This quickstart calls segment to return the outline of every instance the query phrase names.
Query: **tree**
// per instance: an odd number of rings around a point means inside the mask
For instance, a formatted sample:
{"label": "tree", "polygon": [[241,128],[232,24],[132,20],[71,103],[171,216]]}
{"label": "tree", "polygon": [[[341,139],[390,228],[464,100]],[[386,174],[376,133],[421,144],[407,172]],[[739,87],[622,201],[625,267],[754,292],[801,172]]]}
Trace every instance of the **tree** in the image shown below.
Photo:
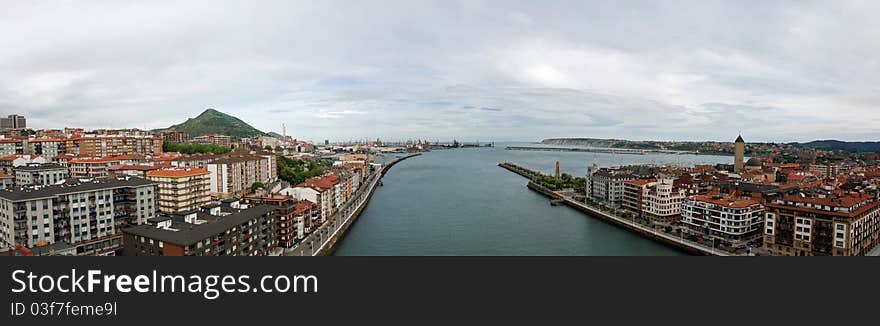
{"label": "tree", "polygon": [[259,189],[264,189],[266,185],[261,182],[256,182],[251,185],[250,189],[252,193],[257,191]]}
{"label": "tree", "polygon": [[269,145],[267,145],[263,148],[268,151],[272,151],[274,149]]}
{"label": "tree", "polygon": [[195,144],[167,142],[163,142],[163,152],[179,152],[183,154],[211,153],[216,154],[224,154],[229,152],[231,150],[228,148],[219,146],[211,144]]}

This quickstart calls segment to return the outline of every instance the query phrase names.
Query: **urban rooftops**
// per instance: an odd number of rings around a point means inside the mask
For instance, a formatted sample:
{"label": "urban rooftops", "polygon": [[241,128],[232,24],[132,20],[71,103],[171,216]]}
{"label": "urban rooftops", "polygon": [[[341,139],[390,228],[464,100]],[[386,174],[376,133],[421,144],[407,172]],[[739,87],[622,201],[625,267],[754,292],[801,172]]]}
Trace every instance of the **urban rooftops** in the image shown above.
{"label": "urban rooftops", "polygon": [[140,178],[125,176],[127,177],[107,178],[93,179],[89,178],[77,179],[69,179],[60,185],[32,186],[20,187],[0,190],[0,198],[15,201],[21,201],[44,198],[48,198],[60,195],[105,189],[136,187],[151,185],[156,185],[156,182]]}

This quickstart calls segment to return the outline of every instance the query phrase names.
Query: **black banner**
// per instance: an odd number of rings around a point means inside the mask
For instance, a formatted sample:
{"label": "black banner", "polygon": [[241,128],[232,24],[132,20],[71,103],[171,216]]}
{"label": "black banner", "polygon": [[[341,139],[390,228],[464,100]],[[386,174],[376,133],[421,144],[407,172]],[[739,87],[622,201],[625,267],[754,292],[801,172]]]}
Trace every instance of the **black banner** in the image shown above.
{"label": "black banner", "polygon": [[[469,325],[479,320],[500,321],[534,321],[567,320],[580,324],[594,322],[659,322],[712,323],[716,320],[761,324],[761,313],[788,320],[850,320],[857,312],[870,312],[876,303],[880,260],[868,258],[837,259],[827,258],[682,258],[508,257],[389,257],[237,258],[49,257],[2,259],[4,281],[0,291],[5,294],[4,325],[80,323],[192,323],[226,325],[244,323],[277,324],[367,322],[393,322],[415,324],[441,321]],[[163,276],[177,281],[173,290],[167,281],[163,292],[160,284]],[[180,292],[183,283],[195,291]],[[97,281],[89,293],[90,278]],[[232,292],[222,290],[225,280]]]}

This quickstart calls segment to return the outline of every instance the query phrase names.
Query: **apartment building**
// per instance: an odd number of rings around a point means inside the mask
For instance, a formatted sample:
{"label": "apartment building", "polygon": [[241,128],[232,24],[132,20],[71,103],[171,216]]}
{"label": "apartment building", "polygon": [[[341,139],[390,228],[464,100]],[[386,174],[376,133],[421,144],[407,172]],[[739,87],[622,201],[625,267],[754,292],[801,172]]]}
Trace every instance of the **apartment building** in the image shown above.
{"label": "apartment building", "polygon": [[30,164],[46,164],[50,161],[43,157],[35,155],[23,154],[16,154],[10,156],[0,157],[0,172],[13,175],[15,174],[14,170],[18,167],[24,166]]}
{"label": "apartment building", "polygon": [[4,118],[0,118],[0,129],[6,130],[11,129],[17,130],[22,129],[27,129],[26,121],[26,117],[20,115],[12,114]]}
{"label": "apartment building", "polygon": [[211,174],[211,195],[217,198],[229,198],[246,194],[250,189],[253,184],[259,182],[265,184],[269,184],[277,180],[276,162],[274,156],[246,154],[235,153],[224,155],[219,158],[212,161],[206,165],[207,169]]}
{"label": "apartment building", "polygon": [[624,192],[622,202],[622,208],[626,211],[637,216],[641,217],[643,209],[643,196],[648,185],[656,182],[656,179],[637,179],[624,182]]}
{"label": "apartment building", "polygon": [[681,211],[681,221],[690,234],[718,237],[732,244],[753,240],[759,236],[763,224],[764,208],[758,201],[734,196],[701,196],[689,197],[683,201]]}
{"label": "apartment building", "polygon": [[215,134],[211,134],[209,135],[205,135],[193,137],[190,142],[196,144],[213,145],[217,145],[217,146],[229,148],[231,143],[231,138],[230,136]]}
{"label": "apartment building", "polygon": [[8,174],[0,173],[0,190],[7,189],[12,189],[13,186],[14,188],[15,177],[14,175]]}
{"label": "apartment building", "polygon": [[880,202],[873,196],[855,193],[835,193],[821,197],[811,197],[796,195],[789,195],[766,202],[764,237],[764,249],[772,254],[790,256],[856,256],[865,255],[880,243]]}
{"label": "apartment building", "polygon": [[306,200],[315,203],[318,217],[316,221],[318,225],[322,224],[334,214],[339,202],[340,197],[337,193],[339,188],[339,177],[333,174],[327,174],[322,176],[311,178],[293,187],[288,188],[281,191],[282,194],[289,195],[298,200]]}
{"label": "apartment building", "polygon": [[158,195],[159,210],[163,213],[170,214],[189,211],[197,209],[209,203],[211,199],[210,194],[210,173],[207,169],[191,168],[170,168],[154,170],[147,173],[147,178],[158,183],[159,197]]}
{"label": "apartment building", "polygon": [[68,152],[83,157],[102,157],[128,155],[158,155],[162,153],[163,137],[153,135],[146,133],[138,133],[132,134],[118,133],[116,134],[79,134],[68,138]]}
{"label": "apartment building", "polygon": [[250,207],[237,201],[233,201],[194,211],[149,219],[149,224],[134,226],[123,229],[124,237],[124,255],[129,256],[256,256],[277,255],[281,253],[276,244],[276,213],[277,207],[268,205]]}
{"label": "apartment building", "polygon": [[46,164],[33,163],[17,167],[14,168],[15,176],[15,184],[18,186],[45,185],[52,185],[63,181],[69,178],[69,172],[68,168],[57,164]]}
{"label": "apartment building", "polygon": [[169,160],[169,163],[173,166],[179,168],[197,168],[206,169],[208,164],[222,157],[214,154],[195,154],[193,155],[185,155]]}
{"label": "apartment building", "polygon": [[67,164],[70,170],[70,174],[72,178],[99,178],[109,176],[110,167],[121,165],[137,165],[145,162],[145,157],[136,155],[123,155],[119,156],[109,156],[97,158],[86,157],[88,158],[81,157],[73,158],[68,160]]}
{"label": "apartment building", "polygon": [[109,177],[130,176],[138,177],[147,179],[148,172],[170,167],[169,166],[157,165],[129,164],[122,164],[118,165],[111,166],[107,169]]}
{"label": "apartment building", "polygon": [[161,131],[160,134],[164,141],[176,143],[185,143],[190,141],[190,135],[188,132],[176,131]]}
{"label": "apartment building", "polygon": [[297,241],[304,238],[307,230],[305,224],[311,220],[311,214],[315,206],[314,204],[306,200],[302,200],[298,201],[291,196],[279,194],[260,194],[262,195],[251,194],[244,197],[244,201],[249,205],[269,205],[278,207],[276,214],[276,238],[278,247],[283,248],[291,248],[295,245]]}
{"label": "apartment building", "polygon": [[17,154],[23,154],[22,142],[18,139],[10,138],[0,138],[0,157],[4,157],[11,156]]}
{"label": "apartment building", "polygon": [[60,242],[64,242],[74,247],[78,255],[111,255],[121,248],[121,228],[130,225],[136,225],[156,216],[156,207],[157,183],[148,180],[136,178],[66,180],[64,184],[45,186],[36,186],[0,191],[0,247],[11,247],[18,245],[30,248]]}
{"label": "apartment building", "polygon": [[51,138],[34,138],[26,140],[26,154],[32,154],[42,156],[49,160],[51,160],[58,155],[63,154],[61,144],[63,143],[59,139]]}
{"label": "apartment building", "polygon": [[604,204],[611,207],[620,207],[623,201],[624,187],[624,183],[628,181],[637,179],[637,177],[631,174],[619,171],[604,169],[592,173],[587,176],[587,189],[590,192],[587,197],[596,202]]}
{"label": "apartment building", "polygon": [[674,186],[674,180],[670,178],[660,178],[659,180],[648,185],[643,191],[643,196],[642,215],[647,218],[657,223],[666,224],[672,224],[677,222],[680,218],[682,202],[686,196],[685,190]]}

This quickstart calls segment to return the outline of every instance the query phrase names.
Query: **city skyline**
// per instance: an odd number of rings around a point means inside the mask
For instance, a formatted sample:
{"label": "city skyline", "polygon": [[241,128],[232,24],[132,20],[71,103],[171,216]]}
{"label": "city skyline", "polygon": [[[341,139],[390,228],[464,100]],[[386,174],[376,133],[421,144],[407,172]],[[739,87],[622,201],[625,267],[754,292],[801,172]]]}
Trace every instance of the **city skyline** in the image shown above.
{"label": "city skyline", "polygon": [[745,4],[729,2],[598,3],[590,2],[552,2],[435,2],[321,2],[234,3],[198,2],[102,3],[9,3],[0,23],[0,112],[27,115],[30,128],[163,128],[181,122],[209,107],[240,117],[260,130],[280,132],[284,122],[290,134],[302,139],[447,139],[501,141],[567,137],[724,141],[740,131],[752,142],[812,141],[817,139],[876,140],[880,134],[872,129],[878,72],[876,32],[880,27],[871,17],[878,4],[857,2]]}

